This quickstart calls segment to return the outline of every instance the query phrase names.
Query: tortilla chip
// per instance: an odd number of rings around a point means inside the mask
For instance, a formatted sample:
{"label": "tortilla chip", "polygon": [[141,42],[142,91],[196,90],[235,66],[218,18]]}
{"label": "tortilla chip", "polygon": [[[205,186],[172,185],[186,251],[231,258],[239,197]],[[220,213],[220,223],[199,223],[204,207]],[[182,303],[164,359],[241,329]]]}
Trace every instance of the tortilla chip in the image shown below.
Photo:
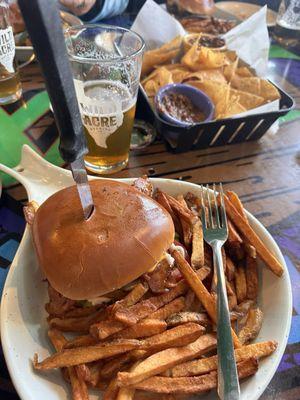
{"label": "tortilla chip", "polygon": [[236,71],[237,75],[239,75],[239,77],[253,77],[254,75],[250,70],[249,68],[245,67],[238,67]]}
{"label": "tortilla chip", "polygon": [[269,101],[273,101],[279,99],[281,97],[279,92],[275,86],[267,80],[261,79],[261,89],[260,96],[262,96],[265,100]]}
{"label": "tortilla chip", "polygon": [[230,100],[224,113],[216,114],[216,119],[222,119],[230,117],[241,113],[247,111],[246,108],[241,105],[236,99],[234,100],[233,101],[230,97]]}
{"label": "tortilla chip", "polygon": [[226,80],[223,73],[221,69],[206,69],[208,70],[203,70],[187,74],[185,78],[185,81],[195,80],[199,80],[200,82],[204,82],[205,80],[209,80],[216,81],[222,83],[226,83]]}
{"label": "tortilla chip", "polygon": [[237,96],[239,99],[239,103],[247,110],[249,110],[258,107],[263,104],[265,103],[265,101],[263,97],[250,93],[233,89],[231,89],[229,94]]}
{"label": "tortilla chip", "polygon": [[185,69],[179,68],[180,69],[175,69],[170,71],[172,76],[172,79],[174,83],[180,83],[188,76],[190,72],[189,71]]}
{"label": "tortilla chip", "polygon": [[172,77],[172,73],[165,68],[161,67],[156,69],[154,74],[153,72],[151,79],[145,81],[143,85],[145,90],[147,94],[147,96],[151,97],[155,96],[157,92],[161,87],[171,83],[174,83]]}
{"label": "tortilla chip", "polygon": [[238,90],[240,90],[245,92],[252,93],[259,96],[261,92],[261,79],[257,77],[241,78],[236,75],[232,78],[231,83],[232,87]]}
{"label": "tortilla chip", "polygon": [[236,60],[232,63],[226,66],[225,66],[223,71],[224,75],[228,82],[232,82],[231,81],[235,75],[239,60],[237,57]]}
{"label": "tortilla chip", "polygon": [[203,69],[219,68],[223,66],[228,64],[229,62],[226,56],[223,52],[214,51],[208,48],[203,46],[199,47],[198,43],[195,43],[187,53],[182,57],[181,62],[193,71],[197,71]]}
{"label": "tortilla chip", "polygon": [[177,36],[171,41],[165,44],[159,48],[152,50],[146,51],[143,58],[142,71],[142,76],[146,75],[154,69],[154,66],[163,64],[169,62],[176,57],[179,53],[181,46],[182,40],[182,36]]}
{"label": "tortilla chip", "polygon": [[189,81],[184,83],[186,83],[197,88],[201,90],[208,95],[211,99],[215,106],[219,101],[223,99],[224,100],[229,94],[229,90],[230,88],[228,84],[210,80],[207,80],[203,82],[197,81]]}

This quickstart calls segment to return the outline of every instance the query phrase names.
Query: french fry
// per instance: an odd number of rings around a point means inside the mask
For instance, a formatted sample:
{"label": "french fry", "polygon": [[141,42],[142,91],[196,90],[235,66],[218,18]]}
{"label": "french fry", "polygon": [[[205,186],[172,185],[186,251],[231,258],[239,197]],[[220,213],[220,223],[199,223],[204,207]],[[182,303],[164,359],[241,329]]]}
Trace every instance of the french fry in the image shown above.
{"label": "french fry", "polygon": [[100,361],[101,362],[91,363],[88,365],[89,373],[86,380],[86,383],[90,386],[94,388],[99,387],[100,371],[101,373],[103,363]]}
{"label": "french fry", "polygon": [[83,336],[79,336],[69,341],[68,340],[64,346],[64,349],[68,349],[78,347],[84,347],[93,345],[98,343],[98,340],[89,335],[85,335]]}
{"label": "french fry", "polygon": [[205,333],[205,328],[197,324],[193,323],[188,323],[183,325],[175,327],[166,331],[162,333],[148,338],[141,341],[140,345],[140,349],[143,350],[154,352],[160,351],[167,348],[184,346],[194,341],[198,338]]}
{"label": "french fry", "polygon": [[134,339],[143,338],[159,334],[166,330],[167,326],[166,322],[158,319],[146,319],[148,320],[143,320],[138,323],[127,328],[114,335],[113,334],[113,339],[117,339],[121,338],[124,339]]}
{"label": "french fry", "polygon": [[[76,367],[69,367],[65,369],[71,384],[72,390],[72,394],[73,400],[87,400],[89,399],[87,386],[81,376],[79,376],[75,368]],[[67,341],[65,337],[63,336],[61,332],[55,329],[51,329],[48,331],[48,335],[56,351],[61,352],[64,346]]]}
{"label": "french fry", "polygon": [[239,339],[243,344],[248,342],[253,339],[256,338],[261,328],[263,315],[261,310],[258,308],[254,308],[256,309],[250,309],[248,313],[248,315],[245,326],[242,328],[238,335]]}
{"label": "french fry", "polygon": [[241,264],[235,271],[235,283],[237,302],[240,303],[247,299],[247,284],[245,270],[244,268]]}
{"label": "french fry", "polygon": [[115,378],[111,380],[108,386],[103,394],[103,400],[116,400],[119,391],[119,387],[118,387],[116,378]]}
{"label": "french fry", "polygon": [[138,283],[126,296],[124,299],[122,299],[114,304],[112,308],[112,313],[115,313],[117,309],[130,307],[131,306],[137,303],[147,292],[149,288],[147,284],[145,283]]}
{"label": "french fry", "polygon": [[254,247],[248,243],[245,243],[244,241],[244,248],[246,253],[246,257],[247,255],[250,256],[252,258],[256,259],[257,257],[257,253],[255,247]]}
{"label": "french fry", "polygon": [[166,320],[168,327],[172,327],[188,323],[190,322],[197,323],[205,327],[209,325],[211,323],[206,313],[200,313],[188,311],[183,311],[185,312],[180,312],[172,315]]}
{"label": "french fry", "polygon": [[106,318],[107,314],[105,311],[101,310],[85,317],[63,318],[65,319],[58,318],[54,318],[50,319],[49,324],[51,328],[56,328],[64,332],[70,332],[87,333],[91,324],[102,320]]}
{"label": "french fry", "polygon": [[175,299],[169,303],[162,307],[156,311],[151,315],[151,319],[166,320],[170,315],[174,314],[183,310],[185,306],[185,298],[182,296]]}
{"label": "french fry", "polygon": [[226,285],[229,290],[230,287],[230,294],[228,294],[228,301],[229,309],[232,310],[237,306],[237,298],[235,288],[233,282],[226,281]]}
{"label": "french fry", "polygon": [[202,226],[200,220],[199,220],[193,225],[192,240],[192,249],[191,260],[191,264],[194,269],[198,269],[204,266],[204,246],[203,235]]}
{"label": "french fry", "polygon": [[157,190],[155,194],[155,200],[168,211],[171,216],[175,227],[175,230],[181,237],[182,233],[182,227],[179,219],[175,213],[173,211],[166,196],[166,194],[159,190]]}
{"label": "french fry", "polygon": [[200,337],[194,342],[182,347],[169,348],[159,352],[147,358],[143,361],[131,372],[119,372],[117,376],[117,382],[120,387],[125,386],[132,385],[142,381],[150,377],[161,373],[170,368],[171,368],[180,363],[200,356],[206,353],[216,347],[216,335],[208,334]]}
{"label": "french fry", "polygon": [[122,322],[111,319],[108,319],[91,325],[89,330],[92,337],[98,340],[103,340],[110,336],[119,332],[126,328],[126,326]]}
{"label": "french fry", "polygon": [[62,318],[74,318],[78,317],[78,318],[92,315],[93,314],[96,312],[100,311],[102,308],[101,306],[97,305],[93,306],[85,307],[78,307],[66,312],[66,313],[63,314]]}
{"label": "french fry", "polygon": [[230,282],[234,279],[235,275],[235,268],[236,268],[232,260],[229,256],[226,256],[226,275],[229,282],[230,280]]}
{"label": "french fry", "polygon": [[[205,308],[208,314],[214,323],[216,323],[216,306],[215,301],[205,287],[195,272],[190,266],[187,261],[183,258],[179,252],[175,250],[172,253],[173,256],[185,278]],[[231,329],[233,341],[236,348],[240,346],[239,341],[234,331]]]}
{"label": "french fry", "polygon": [[72,366],[84,363],[90,362],[115,356],[116,355],[124,353],[138,347],[140,343],[139,341],[133,339],[129,340],[120,340],[115,341],[108,344],[100,344],[93,346],[70,349],[63,350],[54,354],[54,355],[48,357],[40,363],[35,360],[34,364],[34,368],[38,370],[45,370],[64,367]]}
{"label": "french fry", "polygon": [[226,196],[224,198],[226,209],[227,215],[237,228],[243,237],[245,241],[255,247],[258,255],[269,269],[276,275],[280,277],[283,273],[283,267],[273,254],[269,250],[253,230],[247,222],[241,217],[239,213]]}
{"label": "french fry", "polygon": [[[186,293],[188,286],[184,280],[182,280],[168,292],[165,293],[158,296],[152,297],[142,301],[125,310],[117,310],[115,317],[120,322],[130,325],[137,323],[138,321],[151,315],[151,318],[153,318],[153,313],[157,310],[169,303],[176,298]],[[194,272],[200,281],[207,276],[207,269],[203,270],[202,268],[196,272],[198,273]]]}
{"label": "french fry", "polygon": [[187,222],[193,225],[193,224],[197,222],[198,218],[193,212],[186,207],[182,206],[181,203],[171,196],[165,193],[165,195],[172,209],[176,214],[179,217],[183,219]]}
{"label": "french fry", "polygon": [[228,221],[227,219],[228,229],[228,239],[226,244],[226,248],[228,249],[230,255],[231,255],[238,260],[242,259],[244,255],[244,250],[242,244],[243,244],[243,240],[242,239],[229,219]]}
{"label": "french fry", "polygon": [[102,366],[101,371],[101,375],[104,379],[108,379],[113,377],[122,367],[133,359],[132,353],[129,352],[109,360]]}
{"label": "french fry", "polygon": [[[182,226],[183,238],[183,242],[187,249],[188,248],[189,249],[192,242],[192,225],[184,219],[179,217]],[[188,208],[183,196],[184,195],[179,195],[178,197],[177,195],[177,200],[182,206],[184,208],[189,211],[190,211]]]}
{"label": "french fry", "polygon": [[251,300],[257,300],[258,292],[258,271],[257,262],[256,258],[253,258],[248,255],[246,257],[246,266],[245,270],[246,274],[247,290],[247,298]]}
{"label": "french fry", "polygon": [[240,199],[236,193],[232,191],[226,191],[226,194],[228,198],[236,209],[246,222],[248,222],[248,219],[246,215],[245,210]]}
{"label": "french fry", "polygon": [[[199,375],[206,374],[212,371],[217,370],[218,360],[217,355],[211,357],[194,360],[178,365],[171,369],[171,376],[175,377],[188,376],[194,376]],[[237,363],[245,360],[251,358],[255,358],[259,359],[270,355],[276,350],[277,346],[277,341],[265,341],[267,342],[256,343],[244,346],[239,348],[235,350],[235,357]]]}
{"label": "french fry", "polygon": [[[135,389],[145,390],[150,392],[175,394],[180,393],[185,394],[202,393],[217,387],[217,374],[216,370],[204,375],[189,377],[179,377],[177,378],[156,376],[145,380],[142,382],[134,384]],[[258,370],[258,362],[254,357],[241,362],[237,366],[239,379],[241,379],[252,375]]]}
{"label": "french fry", "polygon": [[117,400],[133,400],[135,395],[135,389],[133,388],[127,388],[126,387],[119,389],[119,391],[117,396]]}

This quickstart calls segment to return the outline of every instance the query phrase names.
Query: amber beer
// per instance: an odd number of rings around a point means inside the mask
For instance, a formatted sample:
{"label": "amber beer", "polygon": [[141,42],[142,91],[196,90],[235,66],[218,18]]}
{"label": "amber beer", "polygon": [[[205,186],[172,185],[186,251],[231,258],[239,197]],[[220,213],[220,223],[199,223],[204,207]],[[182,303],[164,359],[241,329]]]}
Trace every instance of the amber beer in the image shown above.
{"label": "amber beer", "polygon": [[89,150],[88,154],[85,158],[86,167],[93,172],[98,169],[103,173],[108,173],[115,172],[123,168],[127,164],[132,130],[135,113],[135,102],[127,88],[119,82],[104,81],[86,82],[83,89],[84,95],[78,89],[78,81],[75,85],[78,95],[80,111]]}
{"label": "amber beer", "polygon": [[88,153],[85,157],[85,165],[88,170],[97,174],[108,174],[116,172],[125,167],[128,161],[131,135],[135,113],[135,107],[137,98],[143,53],[145,46],[143,39],[137,34],[125,28],[102,24],[88,24],[68,28],[65,32],[65,39],[73,75],[77,99],[88,146]]}

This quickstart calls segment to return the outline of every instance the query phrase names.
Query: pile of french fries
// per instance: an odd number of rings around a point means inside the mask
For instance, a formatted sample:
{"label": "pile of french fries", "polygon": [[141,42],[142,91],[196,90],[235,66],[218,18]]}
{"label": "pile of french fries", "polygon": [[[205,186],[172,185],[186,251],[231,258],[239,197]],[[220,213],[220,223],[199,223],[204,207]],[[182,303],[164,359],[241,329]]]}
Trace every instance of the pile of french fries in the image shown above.
{"label": "pile of french fries", "polygon": [[[103,391],[103,400],[181,399],[183,395],[206,392],[217,387],[216,286],[213,277],[212,250],[204,243],[200,216],[201,200],[191,193],[176,198],[158,190],[152,195],[171,215],[175,225],[177,242],[169,251],[174,260],[173,266],[164,258],[158,263],[156,268],[128,286],[108,295],[107,304],[83,306],[64,298],[50,288],[50,301],[47,306],[49,327],[48,335],[56,352],[41,362],[34,356],[34,368],[38,370],[61,369],[64,379],[71,384],[73,400],[88,400],[90,387]],[[266,267],[280,277],[283,272],[283,267],[251,228],[241,202],[236,193],[228,191],[225,198],[229,229],[229,236],[223,250],[224,266],[239,379],[254,375],[258,368],[258,360],[271,354],[276,350],[277,343],[273,341],[250,343],[259,334],[263,317],[257,303],[258,289],[258,277],[257,258],[262,259]]]}

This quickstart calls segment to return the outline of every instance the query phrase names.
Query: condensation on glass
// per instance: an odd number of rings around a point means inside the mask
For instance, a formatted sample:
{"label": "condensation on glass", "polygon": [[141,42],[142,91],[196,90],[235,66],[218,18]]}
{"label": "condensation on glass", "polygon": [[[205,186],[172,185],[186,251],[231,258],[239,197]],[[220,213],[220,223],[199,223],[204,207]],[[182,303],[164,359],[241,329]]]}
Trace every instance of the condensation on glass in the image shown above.
{"label": "condensation on glass", "polygon": [[85,159],[86,168],[95,173],[108,174],[118,171],[125,167],[128,161],[131,134],[134,120],[137,95],[138,91],[144,43],[140,36],[126,29],[105,25],[84,25],[69,28],[65,33],[67,47],[73,75],[76,92],[89,151]]}

